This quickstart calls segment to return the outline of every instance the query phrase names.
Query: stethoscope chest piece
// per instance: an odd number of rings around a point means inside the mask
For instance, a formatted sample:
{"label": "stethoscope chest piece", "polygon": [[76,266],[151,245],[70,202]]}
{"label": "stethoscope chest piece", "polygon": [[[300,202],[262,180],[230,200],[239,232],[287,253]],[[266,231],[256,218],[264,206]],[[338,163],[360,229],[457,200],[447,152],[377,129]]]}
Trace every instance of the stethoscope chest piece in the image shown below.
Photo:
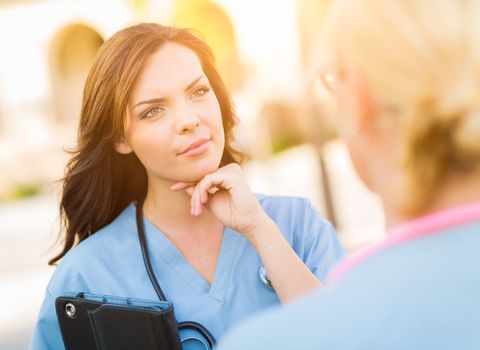
{"label": "stethoscope chest piece", "polygon": [[258,273],[260,278],[261,282],[271,290],[274,291],[274,289],[270,279],[269,280],[268,274],[264,266],[262,265],[259,269]]}

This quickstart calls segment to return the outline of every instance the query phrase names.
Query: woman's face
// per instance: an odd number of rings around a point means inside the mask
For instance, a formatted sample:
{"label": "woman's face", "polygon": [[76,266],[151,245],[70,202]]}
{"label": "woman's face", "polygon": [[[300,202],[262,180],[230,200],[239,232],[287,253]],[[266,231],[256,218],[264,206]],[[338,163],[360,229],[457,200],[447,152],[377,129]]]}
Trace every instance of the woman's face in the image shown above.
{"label": "woman's face", "polygon": [[145,167],[150,178],[173,182],[180,181],[195,182],[207,174],[216,170],[219,166],[224,149],[225,140],[219,103],[202,68],[200,61],[193,51],[183,46],[173,43],[166,43],[148,58],[134,85],[128,108],[124,139],[116,144],[116,151],[125,154],[134,152]]}
{"label": "woman's face", "polygon": [[[358,71],[352,68],[343,68],[340,73],[336,74],[334,87],[332,91],[337,109],[336,117],[337,127],[340,136],[347,147],[349,152],[350,158],[358,176],[366,186],[375,191],[378,190],[378,185],[375,181],[376,173],[382,174],[385,170],[383,165],[384,163],[386,144],[382,142],[381,134],[378,129],[376,122],[379,117],[378,112],[368,90],[366,83]],[[387,157],[391,157],[390,153]]]}
{"label": "woman's face", "polygon": [[391,119],[374,99],[361,72],[353,68],[343,69],[341,77],[337,82],[333,91],[337,107],[337,126],[340,135],[347,147],[354,167],[359,177],[368,188],[378,193],[384,193],[386,187],[391,187],[395,177],[398,173],[395,154],[398,129]]}

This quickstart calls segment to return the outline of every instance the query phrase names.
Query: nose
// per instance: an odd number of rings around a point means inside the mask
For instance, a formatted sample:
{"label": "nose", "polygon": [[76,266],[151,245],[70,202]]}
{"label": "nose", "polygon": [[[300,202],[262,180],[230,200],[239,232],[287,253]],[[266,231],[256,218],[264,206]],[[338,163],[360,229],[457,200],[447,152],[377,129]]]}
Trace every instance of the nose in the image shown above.
{"label": "nose", "polygon": [[175,127],[178,134],[184,134],[190,132],[198,127],[200,122],[195,112],[189,107],[187,103],[183,103],[175,108]]}

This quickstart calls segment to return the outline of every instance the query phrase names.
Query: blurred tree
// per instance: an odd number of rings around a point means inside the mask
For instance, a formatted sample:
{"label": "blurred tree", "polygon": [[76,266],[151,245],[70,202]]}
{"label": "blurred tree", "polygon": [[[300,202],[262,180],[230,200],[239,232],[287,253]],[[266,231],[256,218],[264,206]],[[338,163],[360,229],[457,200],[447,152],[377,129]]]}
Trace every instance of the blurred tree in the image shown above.
{"label": "blurred tree", "polygon": [[131,3],[136,11],[142,12],[149,7],[149,0],[130,0]]}
{"label": "blurred tree", "polygon": [[298,111],[298,106],[293,103],[282,100],[273,100],[263,103],[260,114],[261,118],[265,119],[267,124],[271,142],[271,149],[272,153],[277,153],[289,148],[300,144],[306,141],[303,133],[301,129]]}
{"label": "blurred tree", "polygon": [[151,10],[150,5],[151,7],[151,1],[149,0],[128,0],[131,6],[137,21],[140,22],[144,21],[144,19],[149,17],[147,13]]}

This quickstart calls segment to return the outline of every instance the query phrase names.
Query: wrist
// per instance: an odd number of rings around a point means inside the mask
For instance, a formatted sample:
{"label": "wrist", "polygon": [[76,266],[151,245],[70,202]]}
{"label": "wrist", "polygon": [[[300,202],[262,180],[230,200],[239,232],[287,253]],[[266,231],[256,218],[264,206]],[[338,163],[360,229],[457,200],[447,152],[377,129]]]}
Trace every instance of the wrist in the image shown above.
{"label": "wrist", "polygon": [[265,213],[265,215],[249,228],[249,229],[242,233],[247,239],[255,248],[262,245],[266,242],[271,241],[272,236],[276,235],[278,230],[274,221],[269,217]]}

